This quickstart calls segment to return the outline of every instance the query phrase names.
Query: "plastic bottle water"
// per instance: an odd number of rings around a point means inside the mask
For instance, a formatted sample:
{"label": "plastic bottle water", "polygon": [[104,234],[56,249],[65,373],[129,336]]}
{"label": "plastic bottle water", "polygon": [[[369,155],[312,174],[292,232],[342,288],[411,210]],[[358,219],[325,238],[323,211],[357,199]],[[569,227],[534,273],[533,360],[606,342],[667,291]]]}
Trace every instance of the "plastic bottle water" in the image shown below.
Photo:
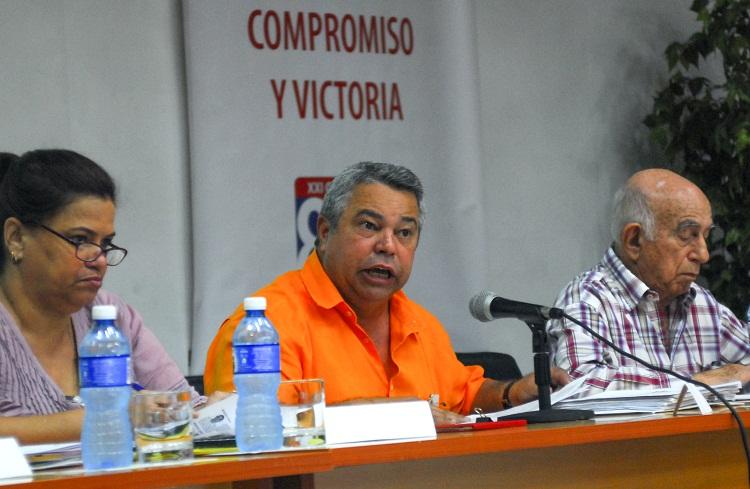
{"label": "plastic bottle water", "polygon": [[265,297],[249,297],[244,299],[245,318],[240,322],[233,335],[234,381],[238,394],[235,430],[237,445],[241,451],[253,452],[279,449],[282,445],[283,440],[281,416],[278,398],[278,390],[280,382],[279,338],[277,332],[265,316],[266,302]]}
{"label": "plastic bottle water", "polygon": [[79,369],[81,393],[85,408],[81,442],[82,458],[84,469],[91,470],[120,467],[131,465],[133,461],[133,437],[129,414],[129,401],[131,393],[131,353],[128,341],[115,324],[117,311],[114,305],[99,305],[93,307],[92,313],[94,324],[84,338],[79,347]]}

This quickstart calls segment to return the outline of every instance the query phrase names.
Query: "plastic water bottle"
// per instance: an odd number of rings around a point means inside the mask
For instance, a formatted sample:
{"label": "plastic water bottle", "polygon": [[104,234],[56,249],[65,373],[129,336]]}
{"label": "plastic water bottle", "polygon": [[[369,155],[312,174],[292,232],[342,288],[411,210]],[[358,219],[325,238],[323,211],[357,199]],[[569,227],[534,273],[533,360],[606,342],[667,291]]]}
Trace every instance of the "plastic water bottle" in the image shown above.
{"label": "plastic water bottle", "polygon": [[85,469],[92,470],[130,466],[133,461],[133,435],[129,415],[129,403],[131,392],[131,353],[128,340],[116,326],[115,321],[117,314],[116,306],[111,305],[99,305],[93,307],[92,313],[94,324],[84,338],[79,347],[79,369],[81,394],[85,407],[81,440],[82,460]]}
{"label": "plastic water bottle", "polygon": [[282,445],[283,440],[281,416],[278,398],[280,378],[279,336],[265,315],[266,301],[265,297],[249,297],[244,299],[245,317],[237,327],[233,336],[234,382],[238,395],[235,425],[235,435],[238,448],[242,451],[253,452],[279,449]]}

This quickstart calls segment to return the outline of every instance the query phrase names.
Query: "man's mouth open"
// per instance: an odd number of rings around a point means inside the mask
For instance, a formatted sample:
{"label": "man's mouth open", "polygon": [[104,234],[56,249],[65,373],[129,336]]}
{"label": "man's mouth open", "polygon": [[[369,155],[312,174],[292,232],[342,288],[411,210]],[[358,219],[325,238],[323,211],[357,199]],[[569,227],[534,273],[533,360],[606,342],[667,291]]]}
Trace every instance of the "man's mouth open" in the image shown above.
{"label": "man's mouth open", "polygon": [[374,267],[365,270],[366,274],[371,277],[380,280],[389,280],[394,276],[391,270],[384,268],[378,267]]}

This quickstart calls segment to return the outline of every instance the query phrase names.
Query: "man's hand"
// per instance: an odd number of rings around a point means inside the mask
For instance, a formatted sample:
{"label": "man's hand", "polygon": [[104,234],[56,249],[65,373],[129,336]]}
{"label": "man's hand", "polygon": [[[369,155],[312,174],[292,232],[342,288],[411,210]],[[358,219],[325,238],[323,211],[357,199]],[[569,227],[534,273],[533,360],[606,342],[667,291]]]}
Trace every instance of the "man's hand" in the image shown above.
{"label": "man's hand", "polygon": [[[538,395],[538,387],[535,382],[535,375],[532,373],[521,378],[512,386],[509,393],[509,397],[512,407],[537,399]],[[563,370],[557,367],[551,367],[551,383],[553,388],[567,384],[571,381],[570,376]]]}
{"label": "man's hand", "polygon": [[463,423],[467,422],[471,419],[467,417],[454,412],[439,408],[431,405],[430,406],[434,424],[437,426],[455,424]]}
{"label": "man's hand", "polygon": [[[483,412],[488,413],[501,410],[503,405],[502,400],[502,395],[509,382],[502,382],[490,379],[485,379],[476,396],[473,404],[472,409],[480,408]],[[535,382],[535,377],[533,373],[518,379],[510,388],[509,397],[512,407],[524,403],[538,398],[538,388]],[[551,367],[551,381],[553,389],[558,386],[564,385],[570,382],[570,376],[563,370],[556,367]]]}
{"label": "man's hand", "polygon": [[747,366],[739,364],[729,364],[714,369],[698,373],[691,377],[695,380],[711,385],[734,381],[740,381],[743,385],[750,382],[750,366]]}

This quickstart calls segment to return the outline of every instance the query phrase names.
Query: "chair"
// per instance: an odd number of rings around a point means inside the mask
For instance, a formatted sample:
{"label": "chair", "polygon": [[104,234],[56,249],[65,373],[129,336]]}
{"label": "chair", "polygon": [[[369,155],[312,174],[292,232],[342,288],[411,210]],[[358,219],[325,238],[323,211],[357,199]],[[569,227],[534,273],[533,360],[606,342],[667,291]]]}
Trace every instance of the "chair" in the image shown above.
{"label": "chair", "polygon": [[522,374],[514,358],[510,354],[495,352],[470,352],[458,353],[457,351],[456,356],[464,365],[478,365],[484,368],[485,376],[496,380],[510,380],[522,377]]}
{"label": "chair", "polygon": [[204,388],[203,375],[191,375],[184,377],[187,381],[200,395],[204,395]]}

